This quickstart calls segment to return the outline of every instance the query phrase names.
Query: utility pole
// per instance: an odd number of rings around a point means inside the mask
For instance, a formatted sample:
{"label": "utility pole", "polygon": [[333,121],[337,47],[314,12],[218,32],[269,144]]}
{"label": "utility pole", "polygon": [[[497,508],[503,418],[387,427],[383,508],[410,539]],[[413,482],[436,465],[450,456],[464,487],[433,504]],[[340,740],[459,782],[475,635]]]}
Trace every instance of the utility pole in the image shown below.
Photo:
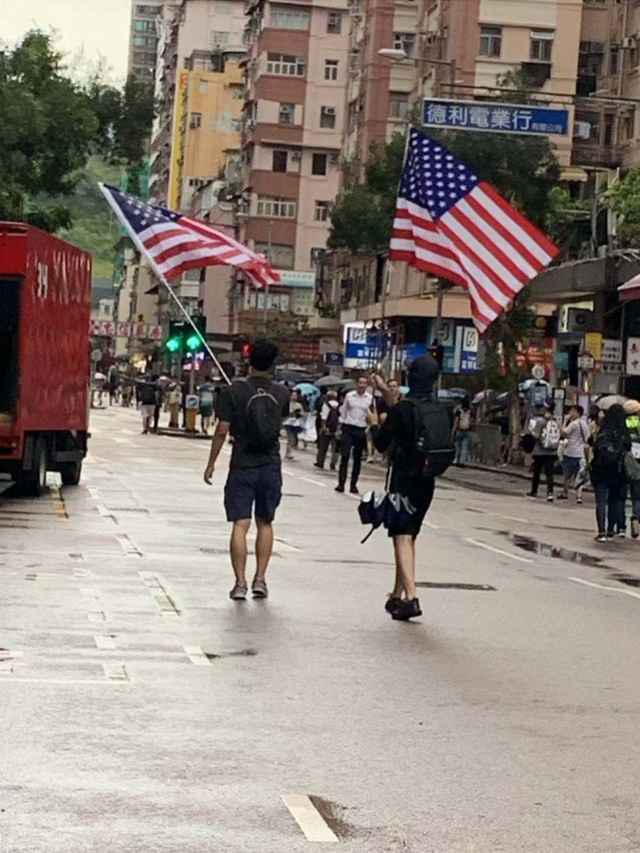
{"label": "utility pole", "polygon": [[[263,326],[263,330],[265,337],[267,336],[268,324],[268,314],[269,292],[269,280],[267,276],[264,291],[264,303]],[[268,229],[268,242],[267,259],[271,264],[272,244],[272,220],[269,218]]]}

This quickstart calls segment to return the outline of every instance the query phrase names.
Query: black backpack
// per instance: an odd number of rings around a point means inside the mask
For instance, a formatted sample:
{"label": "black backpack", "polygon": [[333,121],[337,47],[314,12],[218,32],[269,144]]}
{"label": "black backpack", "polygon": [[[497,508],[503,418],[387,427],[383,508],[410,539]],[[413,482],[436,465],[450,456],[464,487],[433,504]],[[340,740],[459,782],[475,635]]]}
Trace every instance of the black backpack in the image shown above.
{"label": "black backpack", "polygon": [[455,455],[452,433],[452,413],[450,405],[428,400],[406,400],[413,405],[415,422],[412,475],[423,477],[437,477],[444,473],[453,462]]}
{"label": "black backpack", "polygon": [[282,405],[270,391],[262,387],[255,387],[252,383],[248,382],[252,392],[246,404],[246,427],[247,449],[257,453],[270,453],[278,445],[282,424]]}
{"label": "black backpack", "polygon": [[594,444],[594,464],[599,468],[613,469],[621,471],[623,467],[626,450],[624,442],[624,438],[621,434],[615,433],[606,430],[600,432],[597,437]]}
{"label": "black backpack", "polygon": [[329,413],[326,420],[326,428],[329,433],[333,434],[338,430],[340,418],[340,405],[334,406],[329,406]]}

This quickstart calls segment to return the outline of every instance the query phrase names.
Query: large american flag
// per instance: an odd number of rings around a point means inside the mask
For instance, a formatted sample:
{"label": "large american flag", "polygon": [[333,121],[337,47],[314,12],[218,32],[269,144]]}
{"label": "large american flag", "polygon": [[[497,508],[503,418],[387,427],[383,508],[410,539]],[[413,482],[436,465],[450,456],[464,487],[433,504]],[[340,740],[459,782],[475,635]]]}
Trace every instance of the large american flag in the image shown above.
{"label": "large american flag", "polygon": [[149,204],[132,195],[108,185],[99,185],[108,202],[140,251],[147,255],[158,272],[168,279],[176,278],[187,270],[216,265],[229,265],[239,268],[258,287],[279,282],[279,276],[271,267],[265,256],[257,254],[228,235],[204,223],[160,206]]}
{"label": "large american flag", "polygon": [[389,255],[391,260],[405,261],[410,265],[463,286],[468,290],[475,325],[481,333],[507,308],[521,289],[552,261],[559,250],[552,242],[502,198],[489,184],[480,181],[472,171],[444,147],[415,129],[410,130],[406,160],[400,184]]}

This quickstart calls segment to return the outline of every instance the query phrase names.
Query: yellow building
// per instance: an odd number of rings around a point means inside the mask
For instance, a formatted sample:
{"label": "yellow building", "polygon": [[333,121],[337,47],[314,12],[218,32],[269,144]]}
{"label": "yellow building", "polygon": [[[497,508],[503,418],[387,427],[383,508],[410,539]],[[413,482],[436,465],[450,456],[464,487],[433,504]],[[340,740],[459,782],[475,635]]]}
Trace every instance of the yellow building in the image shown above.
{"label": "yellow building", "polygon": [[229,152],[240,148],[240,119],[242,111],[244,89],[241,70],[237,61],[227,61],[221,65],[222,71],[211,70],[211,62],[200,62],[198,56],[192,55],[190,62],[191,68],[180,72],[178,76],[173,127],[174,131],[171,150],[172,155],[170,171],[168,205],[174,209],[188,209],[193,195],[196,189],[217,176],[224,165]]}

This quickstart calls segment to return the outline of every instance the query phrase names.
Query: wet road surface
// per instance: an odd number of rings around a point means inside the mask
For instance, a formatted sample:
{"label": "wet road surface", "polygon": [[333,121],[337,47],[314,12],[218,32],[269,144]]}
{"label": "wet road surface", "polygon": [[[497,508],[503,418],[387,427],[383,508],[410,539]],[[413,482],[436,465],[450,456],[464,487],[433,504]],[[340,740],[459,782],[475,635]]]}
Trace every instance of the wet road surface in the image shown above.
{"label": "wet road surface", "polygon": [[[335,495],[333,475],[313,469],[310,449],[285,466],[285,498],[278,519],[268,602],[229,602],[228,528],[220,505],[225,472],[216,472],[214,489],[201,483],[208,443],[140,434],[136,412],[116,409],[94,412],[91,451],[83,484],[77,489],[52,489],[39,502],[0,497],[0,709],[4,728],[0,744],[0,852],[5,853],[126,853],[226,851],[296,853],[333,843],[349,853],[481,851],[640,851],[640,810],[638,804],[640,689],[638,674],[640,543],[593,543],[593,507],[525,500],[523,480],[456,469],[440,486],[418,549],[423,618],[410,625],[393,623],[382,610],[392,571],[390,543],[380,531],[363,546],[354,497]],[[380,484],[381,470],[366,465],[361,486]]]}

